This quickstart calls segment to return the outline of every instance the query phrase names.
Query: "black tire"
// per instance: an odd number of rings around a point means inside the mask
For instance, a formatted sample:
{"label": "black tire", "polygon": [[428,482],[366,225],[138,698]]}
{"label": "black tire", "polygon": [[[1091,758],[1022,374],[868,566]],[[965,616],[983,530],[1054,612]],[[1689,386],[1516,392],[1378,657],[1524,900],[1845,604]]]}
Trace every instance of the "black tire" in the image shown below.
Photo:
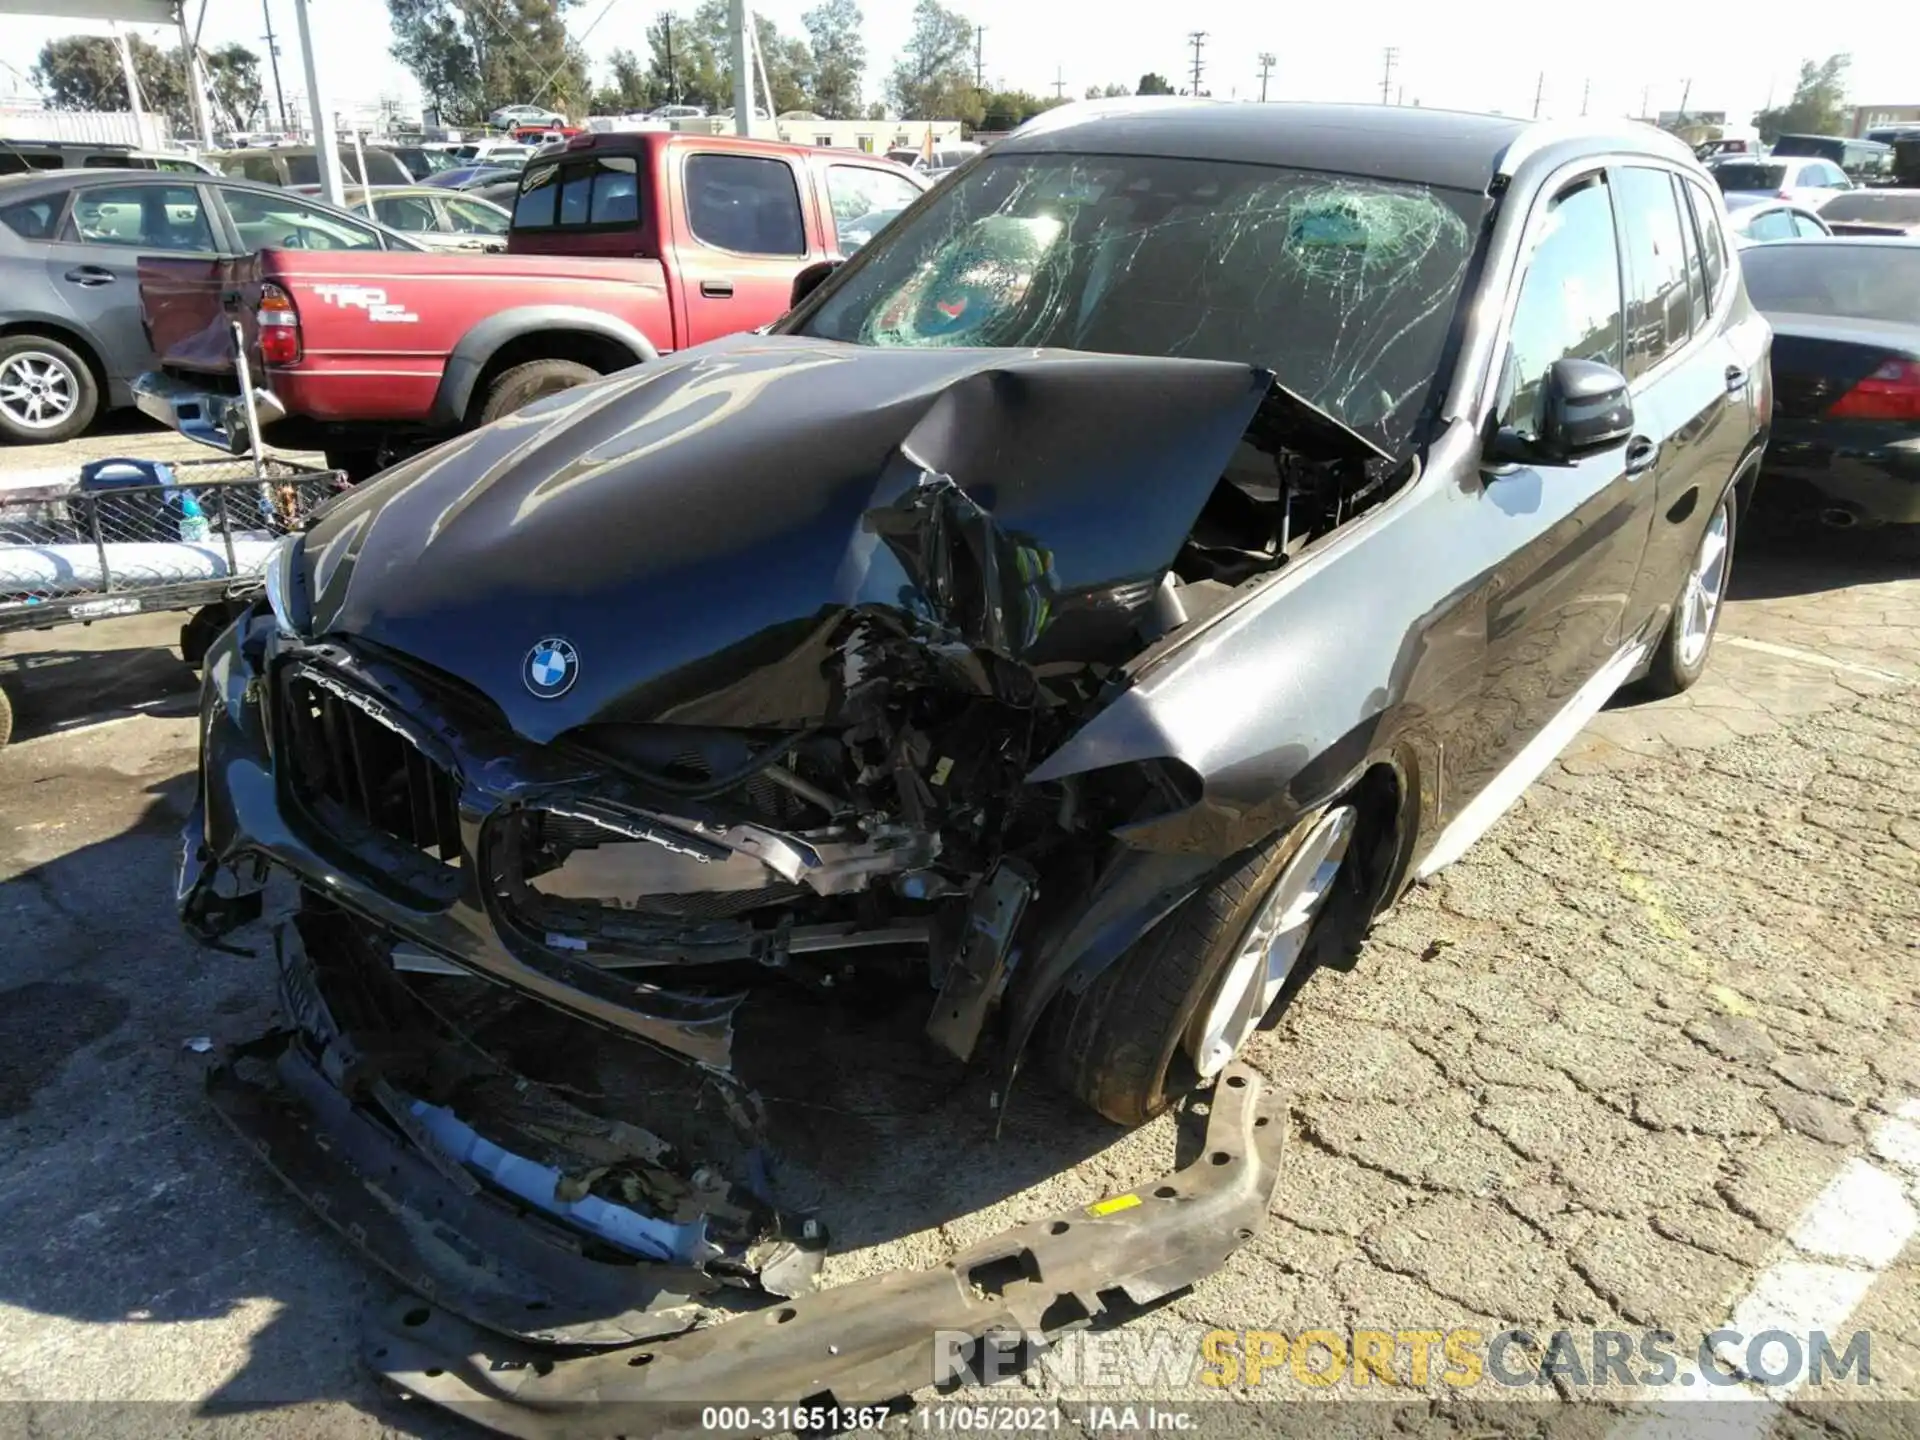
{"label": "black tire", "polygon": [[1710,657],[1720,615],[1724,612],[1727,587],[1742,519],[1739,487],[1731,485],[1716,501],[1703,533],[1703,539],[1713,525],[1716,514],[1725,513],[1726,534],[1720,594],[1706,629],[1706,643],[1691,660],[1685,655],[1683,641],[1688,591],[1699,556],[1698,548],[1688,561],[1689,570],[1675,599],[1667,627],[1662,635],[1639,691],[1647,698],[1664,698],[1680,694],[1699,680]]}
{"label": "black tire", "polygon": [[600,373],[581,363],[559,359],[546,359],[524,363],[502,372],[490,385],[479,416],[479,424],[486,424],[519,410],[533,401],[599,378]]}
{"label": "black tire", "polygon": [[101,408],[99,386],[90,365],[70,347],[57,340],[35,334],[16,334],[0,338],[0,381],[6,381],[8,365],[21,361],[39,373],[55,375],[63,392],[71,396],[71,407],[56,424],[34,425],[12,412],[4,394],[0,394],[0,438],[20,443],[52,443],[73,438],[90,427]]}
{"label": "black tire", "polygon": [[[1116,1124],[1136,1126],[1156,1116],[1199,1081],[1183,1043],[1198,1014],[1210,1000],[1256,911],[1325,810],[1306,816],[1290,830],[1253,849],[1234,869],[1204,886],[1112,964],[1081,994],[1063,993],[1053,1006],[1042,1043],[1055,1082]],[[1349,921],[1355,912],[1351,905],[1330,906],[1316,919],[1309,943],[1269,1021],[1325,951],[1336,912]],[[1342,867],[1340,882],[1351,888],[1353,868],[1350,858]]]}
{"label": "black tire", "polygon": [[4,747],[10,740],[13,728],[14,717],[11,698],[5,686],[0,684],[0,747]]}
{"label": "black tire", "polygon": [[230,602],[222,601],[203,606],[192,614],[191,618],[182,626],[179,642],[183,660],[190,669],[201,670],[206,655],[213,644],[230,625],[243,607]]}

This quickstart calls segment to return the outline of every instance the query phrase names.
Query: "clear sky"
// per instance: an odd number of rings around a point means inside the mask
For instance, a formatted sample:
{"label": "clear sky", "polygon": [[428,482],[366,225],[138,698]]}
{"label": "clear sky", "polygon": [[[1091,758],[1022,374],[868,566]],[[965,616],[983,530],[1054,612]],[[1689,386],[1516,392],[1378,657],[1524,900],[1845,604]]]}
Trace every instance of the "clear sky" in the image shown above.
{"label": "clear sky", "polygon": [[[1871,25],[1753,24],[1721,5],[1654,0],[1619,0],[1598,9],[1570,5],[1528,6],[1480,0],[1440,6],[1428,0],[1370,0],[1365,4],[1257,5],[1210,0],[958,0],[953,6],[984,27],[984,62],[989,84],[1050,93],[1058,77],[1071,97],[1093,84],[1134,83],[1144,71],[1156,70],[1184,86],[1192,68],[1188,31],[1205,30],[1203,85],[1219,97],[1259,95],[1258,53],[1277,57],[1268,93],[1274,99],[1379,100],[1386,45],[1398,47],[1392,94],[1408,103],[1531,114],[1540,86],[1540,115],[1557,118],[1591,113],[1638,113],[1644,96],[1650,109],[1720,109],[1737,119],[1790,95],[1801,60],[1852,49],[1850,100],[1871,104],[1920,104],[1920,3],[1873,7]],[[324,82],[338,108],[373,105],[386,96],[417,104],[417,86],[388,55],[389,32],[385,0],[310,0]],[[607,52],[619,45],[644,50],[643,32],[660,0],[579,0],[569,20],[602,73]],[[912,0],[864,0],[869,60],[866,94],[875,99],[911,24]],[[27,92],[24,75],[45,38],[101,25],[7,16],[0,56],[0,91]],[[214,45],[234,39],[261,50],[262,0],[209,0],[203,40]],[[291,0],[267,0],[282,38],[282,74],[291,90],[301,85]],[[756,8],[789,32],[816,0],[762,0]],[[165,32],[146,32],[159,43],[172,43]]]}

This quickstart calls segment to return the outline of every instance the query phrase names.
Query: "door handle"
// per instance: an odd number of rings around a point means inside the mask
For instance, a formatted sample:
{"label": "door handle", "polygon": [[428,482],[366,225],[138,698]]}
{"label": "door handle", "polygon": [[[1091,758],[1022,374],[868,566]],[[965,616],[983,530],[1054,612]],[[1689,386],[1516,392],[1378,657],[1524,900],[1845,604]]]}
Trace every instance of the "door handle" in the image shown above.
{"label": "door handle", "polygon": [[1640,474],[1652,468],[1658,461],[1661,449],[1660,443],[1644,436],[1636,436],[1628,444],[1625,460],[1625,472],[1630,475]]}
{"label": "door handle", "polygon": [[68,281],[86,287],[93,287],[113,283],[115,277],[111,271],[99,266],[81,265],[68,270],[63,277]]}
{"label": "door handle", "polygon": [[734,286],[731,281],[721,280],[717,281],[710,280],[700,282],[700,292],[703,297],[719,299],[732,298],[734,293]]}
{"label": "door handle", "polygon": [[1739,394],[1744,390],[1747,382],[1747,375],[1746,371],[1737,366],[1728,366],[1725,372],[1725,380],[1726,390],[1729,395]]}

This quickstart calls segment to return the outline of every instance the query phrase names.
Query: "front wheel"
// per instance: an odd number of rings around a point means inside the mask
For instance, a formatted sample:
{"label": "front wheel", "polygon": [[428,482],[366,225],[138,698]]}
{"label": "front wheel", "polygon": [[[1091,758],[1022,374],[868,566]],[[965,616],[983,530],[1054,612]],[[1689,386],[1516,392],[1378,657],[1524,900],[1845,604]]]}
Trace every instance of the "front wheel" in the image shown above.
{"label": "front wheel", "polygon": [[1358,816],[1352,804],[1327,806],[1255,850],[1236,869],[1194,894],[1078,995],[1064,994],[1056,1004],[1046,1044],[1055,1077],[1066,1089],[1112,1121],[1135,1126],[1160,1113],[1185,1090],[1218,1074],[1269,1014],[1291,980],[1318,949],[1329,900],[1342,883],[1352,884],[1348,856]]}
{"label": "front wheel", "polygon": [[1738,516],[1738,488],[1730,486],[1721,496],[1709,520],[1674,605],[1673,612],[1650,665],[1644,687],[1652,697],[1675,696],[1693,685],[1704,671],[1728,585]]}

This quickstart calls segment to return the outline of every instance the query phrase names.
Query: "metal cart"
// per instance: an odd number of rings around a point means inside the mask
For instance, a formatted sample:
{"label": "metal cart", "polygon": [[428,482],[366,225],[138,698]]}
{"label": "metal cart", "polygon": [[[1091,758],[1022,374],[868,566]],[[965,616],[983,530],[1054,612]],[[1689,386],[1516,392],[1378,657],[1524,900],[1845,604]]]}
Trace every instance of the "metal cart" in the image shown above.
{"label": "metal cart", "polygon": [[[170,463],[135,460],[101,460],[82,467],[77,483],[0,492],[0,634],[158,611],[192,612],[181,633],[181,652],[196,667],[214,638],[261,589],[265,556],[282,536],[301,528],[320,503],[348,487],[344,475],[273,458],[245,457]],[[12,706],[0,687],[0,745],[10,736]]]}

